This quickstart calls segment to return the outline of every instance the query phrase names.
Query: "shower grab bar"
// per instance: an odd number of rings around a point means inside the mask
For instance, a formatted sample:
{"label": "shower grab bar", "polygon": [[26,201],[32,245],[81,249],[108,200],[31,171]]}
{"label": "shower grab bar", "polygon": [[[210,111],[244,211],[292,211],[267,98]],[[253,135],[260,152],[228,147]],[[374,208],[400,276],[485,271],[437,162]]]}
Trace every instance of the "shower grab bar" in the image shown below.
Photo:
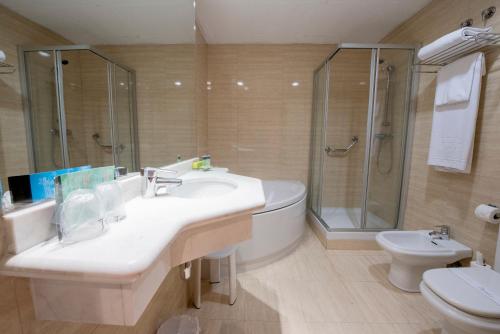
{"label": "shower grab bar", "polygon": [[[94,133],[92,136],[93,139],[96,144],[100,147],[105,150],[110,150],[114,147],[111,145],[106,145],[101,143],[100,140],[100,134],[98,133]],[[124,152],[122,151],[126,148],[125,147],[123,144],[119,144],[117,148],[119,153]]]}
{"label": "shower grab bar", "polygon": [[92,136],[93,139],[95,143],[99,146],[104,149],[112,149],[112,145],[106,145],[101,143],[100,140],[100,134],[98,133],[94,133]]}
{"label": "shower grab bar", "polygon": [[328,146],[325,148],[325,152],[330,156],[334,156],[345,155],[359,142],[359,138],[357,136],[353,136],[351,140],[352,140],[351,144],[350,144],[345,148],[337,148]]}

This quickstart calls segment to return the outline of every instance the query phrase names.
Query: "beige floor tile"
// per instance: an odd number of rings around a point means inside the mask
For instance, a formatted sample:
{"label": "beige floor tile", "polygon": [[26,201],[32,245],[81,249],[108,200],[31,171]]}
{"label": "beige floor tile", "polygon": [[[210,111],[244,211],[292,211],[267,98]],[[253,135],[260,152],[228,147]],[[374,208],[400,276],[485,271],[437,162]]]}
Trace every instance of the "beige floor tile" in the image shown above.
{"label": "beige floor tile", "polygon": [[441,330],[440,323],[438,322],[433,322],[435,323],[415,324],[411,324],[411,326],[414,330],[414,333],[423,334],[441,334]]}
{"label": "beige floor tile", "polygon": [[343,283],[339,281],[329,282],[320,282],[312,281],[307,286],[302,301],[302,310],[305,320],[309,322],[356,322],[364,319],[362,314],[357,306],[355,298],[346,288]]}
{"label": "beige floor tile", "polygon": [[319,323],[307,323],[309,333],[313,334],[343,334],[344,332],[343,327],[342,329],[342,324],[338,323],[331,323],[321,322]]}
{"label": "beige floor tile", "polygon": [[273,264],[269,265],[239,273],[238,274],[238,280],[269,280],[271,277],[271,269],[272,265]]}
{"label": "beige floor tile", "polygon": [[294,255],[296,268],[297,268],[298,279],[309,281],[332,281],[340,279],[339,273],[337,273],[333,265],[330,261],[326,252],[313,251],[307,252],[308,251],[299,250]]}
{"label": "beige floor tile", "polygon": [[269,283],[275,286],[278,293],[278,310],[281,323],[282,322],[301,322],[305,321],[303,309],[305,286],[302,281],[286,280]]}
{"label": "beige floor tile", "polygon": [[294,253],[286,256],[269,266],[270,271],[270,275],[269,279],[274,281],[279,280],[287,280],[291,279],[298,280],[301,278]]}
{"label": "beige floor tile", "polygon": [[402,302],[394,298],[384,287],[384,285],[378,282],[354,282],[347,285],[349,289],[355,297],[358,306],[368,323],[404,323],[408,322],[405,313],[402,309]]}
{"label": "beige floor tile", "polygon": [[342,332],[344,334],[365,334],[369,333],[371,334],[371,329],[369,325],[368,324],[356,323],[343,323],[341,324]]}
{"label": "beige floor tile", "polygon": [[310,332],[308,326],[306,322],[302,322],[294,321],[292,322],[281,322],[281,333],[284,334],[315,334]]}
{"label": "beige floor tile", "polygon": [[397,334],[438,334],[440,318],[430,309],[421,295],[417,293],[406,293],[392,286],[387,279],[390,260],[390,256],[382,251],[326,250],[309,228],[304,238],[297,248],[291,254],[269,265],[238,274],[238,301],[233,307],[227,304],[227,281],[214,285],[203,283],[202,309],[188,311],[200,317],[204,333],[276,333],[319,334],[328,333]]}
{"label": "beige floor tile", "polygon": [[204,334],[245,334],[245,322],[241,321],[227,320],[212,320],[204,319],[200,321],[201,333]]}
{"label": "beige floor tile", "polygon": [[279,305],[277,293],[276,289],[266,281],[259,281],[250,280],[246,281],[242,281],[242,289],[245,290],[245,320],[252,321],[279,321],[279,314],[278,309]]}
{"label": "beige floor tile", "polygon": [[254,321],[253,321],[249,321],[245,322],[245,334],[281,334],[282,332],[281,323],[279,322]]}
{"label": "beige floor tile", "polygon": [[386,280],[390,259],[383,252],[377,251],[363,251],[359,254],[354,251],[345,252],[347,251],[328,251],[328,257],[333,265],[334,268],[339,274],[342,279],[351,282],[361,282]]}

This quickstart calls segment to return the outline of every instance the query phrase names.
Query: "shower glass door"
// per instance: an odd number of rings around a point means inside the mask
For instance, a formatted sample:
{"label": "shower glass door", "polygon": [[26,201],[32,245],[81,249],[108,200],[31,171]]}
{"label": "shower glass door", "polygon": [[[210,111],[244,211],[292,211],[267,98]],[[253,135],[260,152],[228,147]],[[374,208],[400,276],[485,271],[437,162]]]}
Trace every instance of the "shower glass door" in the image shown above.
{"label": "shower glass door", "polygon": [[325,117],[324,110],[326,101],[327,73],[327,66],[325,62],[314,74],[313,105],[311,136],[311,149],[310,156],[311,166],[309,183],[310,181],[310,194],[309,199],[311,208],[319,217],[321,214],[321,180],[323,158],[324,136],[324,127]]}
{"label": "shower glass door", "polygon": [[31,153],[33,169],[42,172],[61,168],[63,164],[61,153],[61,141],[58,135],[60,128],[55,84],[56,80],[55,57],[55,53],[51,51],[34,51],[25,53],[26,71],[31,74],[28,76],[27,85],[29,88],[29,98],[31,111],[30,116],[30,123],[32,124],[31,139]]}
{"label": "shower glass door", "polygon": [[132,98],[130,85],[131,81],[129,77],[130,73],[117,65],[114,65],[114,103],[113,112],[115,128],[114,129],[115,150],[117,165],[128,168],[130,170],[134,170],[134,144],[133,111],[131,102]]}
{"label": "shower glass door", "polygon": [[109,97],[107,61],[88,50],[71,50],[69,51],[61,51],[61,61],[64,103],[64,111],[66,122],[66,137],[69,166],[73,167],[83,165],[102,166],[114,164],[111,146],[111,120],[109,112]]}
{"label": "shower glass door", "polygon": [[321,219],[332,229],[345,229],[360,228],[363,222],[363,217],[362,213],[364,193],[364,178],[367,124],[367,119],[370,93],[372,49],[342,49],[329,61],[328,100],[326,118],[322,192],[321,201]]}
{"label": "shower glass door", "polygon": [[127,167],[129,171],[137,171],[139,165],[137,148],[137,126],[135,86],[135,72],[124,65],[118,64],[92,47],[84,45],[68,45],[70,46],[20,47],[23,60],[20,64],[21,81],[25,103],[26,125],[31,173],[85,165],[96,167],[114,165]]}
{"label": "shower glass door", "polygon": [[377,82],[372,124],[371,147],[369,159],[369,170],[366,206],[366,229],[391,229],[397,227],[401,192],[408,117],[408,107],[410,95],[411,80],[411,67],[413,56],[413,50],[403,49],[381,49],[378,56],[377,69]]}
{"label": "shower glass door", "polygon": [[374,231],[397,228],[401,213],[400,207],[404,175],[406,141],[409,122],[413,56],[414,50],[413,46],[386,44],[348,44],[339,45],[326,62],[314,75],[313,113],[311,134],[310,193],[310,207],[313,214],[328,231],[350,231],[369,230]]}

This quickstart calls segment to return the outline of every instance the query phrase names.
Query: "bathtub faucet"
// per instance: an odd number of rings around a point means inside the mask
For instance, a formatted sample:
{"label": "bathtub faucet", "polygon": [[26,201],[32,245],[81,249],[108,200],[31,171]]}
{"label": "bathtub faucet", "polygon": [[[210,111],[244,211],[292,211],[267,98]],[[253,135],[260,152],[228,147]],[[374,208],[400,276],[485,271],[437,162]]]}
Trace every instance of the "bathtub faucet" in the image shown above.
{"label": "bathtub faucet", "polygon": [[439,225],[435,226],[436,229],[428,233],[430,234],[431,239],[436,239],[449,240],[449,236],[450,228],[448,225]]}

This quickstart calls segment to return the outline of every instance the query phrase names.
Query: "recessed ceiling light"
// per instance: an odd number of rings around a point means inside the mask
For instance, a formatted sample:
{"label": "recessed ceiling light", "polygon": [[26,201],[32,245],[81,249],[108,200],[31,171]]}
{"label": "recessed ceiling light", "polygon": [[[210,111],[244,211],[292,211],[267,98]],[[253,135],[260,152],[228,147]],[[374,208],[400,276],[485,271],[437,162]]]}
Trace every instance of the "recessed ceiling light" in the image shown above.
{"label": "recessed ceiling light", "polygon": [[38,53],[40,56],[47,57],[51,57],[51,54],[49,52],[43,51],[38,51]]}
{"label": "recessed ceiling light", "polygon": [[211,85],[212,84],[211,81],[207,81],[207,85]]}
{"label": "recessed ceiling light", "polygon": [[235,83],[239,86],[244,86],[244,82],[242,81],[238,81]]}
{"label": "recessed ceiling light", "polygon": [[207,86],[207,90],[211,90],[213,88],[211,86]]}
{"label": "recessed ceiling light", "polygon": [[124,82],[120,82],[120,86],[124,86],[126,84]]}
{"label": "recessed ceiling light", "polygon": [[174,84],[176,86],[181,86],[182,84],[183,83],[179,81],[175,81]]}
{"label": "recessed ceiling light", "polygon": [[294,83],[293,81],[291,85],[294,87],[296,87],[300,85],[301,84],[297,81],[294,81]]}

